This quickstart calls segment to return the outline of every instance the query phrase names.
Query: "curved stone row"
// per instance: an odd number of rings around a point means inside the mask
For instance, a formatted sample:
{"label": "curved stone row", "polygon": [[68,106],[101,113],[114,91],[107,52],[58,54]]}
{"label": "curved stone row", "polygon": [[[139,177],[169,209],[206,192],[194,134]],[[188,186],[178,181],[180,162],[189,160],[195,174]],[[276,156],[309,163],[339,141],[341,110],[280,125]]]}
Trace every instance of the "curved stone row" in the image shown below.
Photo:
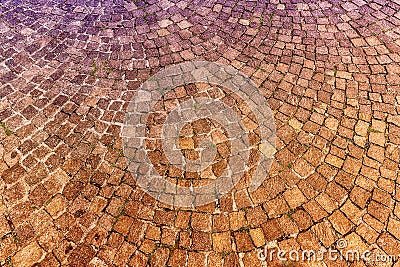
{"label": "curved stone row", "polygon": [[[344,237],[350,246],[390,255],[399,254],[400,222],[398,183],[400,128],[399,110],[400,70],[399,62],[400,4],[396,1],[166,1],[6,1],[0,4],[0,158],[0,212],[0,264],[19,266],[124,266],[258,266],[257,249],[272,241],[282,249],[311,249],[328,248]],[[240,183],[217,203],[193,209],[173,210],[144,194],[128,171],[120,134],[128,104],[137,88],[154,73],[167,66],[190,60],[206,60],[233,66],[249,76],[259,87],[274,113],[277,129],[277,154],[263,186],[251,193],[246,182]],[[362,263],[327,262],[327,266],[366,266]]]}

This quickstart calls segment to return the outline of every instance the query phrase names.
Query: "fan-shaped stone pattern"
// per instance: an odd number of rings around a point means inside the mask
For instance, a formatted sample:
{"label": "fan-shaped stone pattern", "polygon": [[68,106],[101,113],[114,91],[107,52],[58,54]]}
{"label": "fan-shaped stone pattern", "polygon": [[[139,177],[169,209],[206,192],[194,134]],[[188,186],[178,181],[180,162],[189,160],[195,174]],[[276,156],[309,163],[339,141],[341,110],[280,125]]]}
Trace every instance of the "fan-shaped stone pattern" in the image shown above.
{"label": "fan-shaped stone pattern", "polygon": [[[398,180],[400,132],[399,106],[400,62],[399,51],[400,5],[399,1],[180,1],[53,1],[49,0],[13,1],[4,0],[0,5],[0,191],[2,195],[0,222],[0,264],[26,267],[38,262],[39,266],[147,266],[258,266],[257,249],[274,239],[281,248],[317,249],[330,246],[343,236],[357,248],[366,248],[377,245],[380,253],[398,254],[400,214],[398,204]],[[216,204],[191,210],[173,210],[155,201],[136,187],[133,177],[127,172],[120,132],[128,102],[140,84],[163,67],[189,60],[208,60],[234,66],[250,77],[259,86],[275,113],[278,139],[276,159],[262,187],[250,193],[246,183],[240,183]],[[339,261],[340,266],[356,266]]]}

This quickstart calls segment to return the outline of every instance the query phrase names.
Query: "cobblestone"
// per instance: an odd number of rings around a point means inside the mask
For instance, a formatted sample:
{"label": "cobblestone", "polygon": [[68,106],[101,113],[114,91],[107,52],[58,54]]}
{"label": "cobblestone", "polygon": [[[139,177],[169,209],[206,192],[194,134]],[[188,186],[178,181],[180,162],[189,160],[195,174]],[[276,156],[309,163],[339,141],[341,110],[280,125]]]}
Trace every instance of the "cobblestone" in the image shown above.
{"label": "cobblestone", "polygon": [[[322,246],[328,248],[340,238],[345,237],[350,247],[359,249],[376,248],[387,254],[398,254],[400,213],[398,188],[400,155],[400,54],[400,2],[387,0],[357,1],[194,1],[66,1],[43,0],[16,1],[6,0],[0,4],[0,207],[0,266],[260,266],[256,250],[273,240],[283,249],[318,249]],[[140,189],[128,169],[121,134],[126,109],[137,88],[151,76],[165,67],[191,60],[205,60],[233,66],[250,77],[265,97],[273,111],[277,129],[275,160],[261,187],[251,193],[246,175],[231,192],[215,203],[190,209],[175,209],[156,201]],[[196,146],[201,140],[198,135],[209,134],[217,143],[218,163],[200,175],[164,167],[165,157],[159,150],[160,143],[149,141],[152,162],[174,182],[184,185],[208,183],[221,173],[229,153],[223,129],[207,126],[204,121],[197,121],[182,133],[180,147],[188,158],[197,158]],[[206,85],[176,87],[173,94],[163,96],[166,111],[176,106],[177,101],[207,91]],[[327,266],[365,266],[364,263],[326,262]],[[212,87],[208,92],[209,96],[219,98],[225,93]],[[245,127],[256,130],[257,122],[246,117]],[[155,126],[163,123],[163,115],[153,118]],[[161,128],[153,127],[148,137],[156,136]],[[245,105],[238,103],[238,107],[248,116]],[[226,103],[236,102],[227,96]]]}

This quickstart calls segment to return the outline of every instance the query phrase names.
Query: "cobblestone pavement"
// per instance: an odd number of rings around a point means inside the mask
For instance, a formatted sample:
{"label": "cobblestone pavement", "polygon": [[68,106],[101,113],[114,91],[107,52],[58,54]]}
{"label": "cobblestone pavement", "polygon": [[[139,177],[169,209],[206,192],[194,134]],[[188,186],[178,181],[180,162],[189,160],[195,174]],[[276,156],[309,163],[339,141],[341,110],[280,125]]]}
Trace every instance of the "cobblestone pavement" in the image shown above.
{"label": "cobblestone pavement", "polygon": [[[400,133],[400,0],[329,0],[213,1],[141,0],[135,1],[111,0],[0,0],[0,193],[0,266],[7,266],[260,266],[256,250],[273,240],[280,249],[310,249],[329,248],[343,237],[350,248],[386,255],[400,255],[399,155]],[[255,192],[249,192],[246,178],[216,203],[192,209],[174,209],[155,201],[136,186],[134,178],[128,171],[122,147],[121,130],[127,106],[135,91],[146,79],[166,66],[192,60],[205,60],[233,66],[249,76],[266,98],[274,114],[277,128],[277,152],[266,180]],[[325,261],[326,266],[400,266],[400,263],[345,262],[345,260]],[[269,266],[325,266],[321,263],[283,262],[276,259]],[[183,139],[181,148],[193,149],[190,139]],[[181,87],[181,93],[190,95],[193,88]],[[159,153],[154,153],[153,162],[164,161]],[[213,169],[215,175],[224,164]],[[225,153],[221,149],[219,163]]]}

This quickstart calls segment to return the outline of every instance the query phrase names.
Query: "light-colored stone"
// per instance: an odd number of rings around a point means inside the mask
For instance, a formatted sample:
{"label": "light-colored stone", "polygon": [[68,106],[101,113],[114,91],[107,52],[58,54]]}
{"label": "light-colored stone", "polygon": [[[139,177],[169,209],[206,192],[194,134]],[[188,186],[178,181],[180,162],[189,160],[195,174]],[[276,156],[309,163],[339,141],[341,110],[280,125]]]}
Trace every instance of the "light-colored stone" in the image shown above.
{"label": "light-colored stone", "polygon": [[31,266],[39,261],[42,257],[44,253],[43,249],[35,242],[33,242],[15,254],[12,258],[13,266],[18,267],[27,267]]}
{"label": "light-colored stone", "polygon": [[367,135],[369,126],[369,123],[365,122],[366,121],[359,120],[356,125],[355,128],[355,132],[360,136],[365,137]]}
{"label": "light-colored stone", "polygon": [[254,229],[250,229],[250,235],[256,247],[259,247],[265,245],[265,238],[263,232],[261,228],[256,228]]}
{"label": "light-colored stone", "polygon": [[278,10],[284,10],[285,9],[285,5],[283,4],[278,4],[277,7]]}
{"label": "light-colored stone", "polygon": [[65,197],[59,194],[54,197],[46,207],[46,211],[54,218],[58,217],[66,207],[68,203],[68,202],[65,198]]}
{"label": "light-colored stone", "polygon": [[353,232],[346,236],[345,241],[346,239],[347,244],[346,248],[343,250],[355,250],[360,252],[361,253],[367,250],[368,248],[368,247],[361,238],[360,236]]}
{"label": "light-colored stone", "polygon": [[297,132],[300,131],[303,126],[304,125],[295,118],[293,118],[289,120],[289,125],[294,128]]}
{"label": "light-colored stone", "polygon": [[343,164],[344,160],[340,158],[331,154],[328,154],[325,160],[328,163],[338,168],[341,168]]}
{"label": "light-colored stone", "polygon": [[371,132],[369,135],[369,141],[372,143],[379,145],[383,147],[385,144],[385,137],[384,133],[378,132]]}
{"label": "light-colored stone", "polygon": [[337,71],[336,75],[337,77],[349,80],[353,79],[352,78],[352,74],[349,72],[341,71]]}
{"label": "light-colored stone", "polygon": [[336,119],[331,117],[327,117],[329,118],[326,118],[325,122],[325,126],[329,129],[335,131],[337,130],[339,123],[340,122]]}
{"label": "light-colored stone", "polygon": [[179,148],[182,149],[194,149],[194,142],[193,138],[188,137],[184,137],[179,139]]}
{"label": "light-colored stone", "polygon": [[174,23],[172,21],[168,19],[165,19],[158,22],[158,23],[161,28],[165,28]]}
{"label": "light-colored stone", "polygon": [[[390,123],[396,124],[395,125],[400,127],[400,115],[388,115],[387,121]],[[400,97],[399,96],[398,101],[400,101]]]}
{"label": "light-colored stone", "polygon": [[244,19],[240,19],[239,22],[241,24],[246,26],[250,24],[249,20]]}
{"label": "light-colored stone", "polygon": [[182,21],[178,23],[178,25],[181,29],[185,29],[190,27],[193,26],[191,23],[186,20],[182,20]]}
{"label": "light-colored stone", "polygon": [[231,245],[231,237],[229,232],[223,232],[221,233],[214,233],[212,234],[213,246],[213,250],[219,252],[227,252],[232,250]]}
{"label": "light-colored stone", "polygon": [[389,218],[388,229],[388,231],[392,234],[398,239],[400,239],[400,221],[392,218]]}
{"label": "light-colored stone", "polygon": [[237,212],[233,212],[229,214],[230,224],[230,228],[233,230],[238,230],[241,228],[246,226],[247,224],[244,211],[241,210]]}
{"label": "light-colored stone", "polygon": [[260,144],[259,147],[260,152],[264,154],[267,158],[271,158],[276,152],[276,151],[275,147],[271,145],[271,144],[267,142],[264,142]]}
{"label": "light-colored stone", "polygon": [[170,34],[170,32],[166,29],[163,28],[163,29],[158,30],[157,32],[160,37],[166,36]]}
{"label": "light-colored stone", "polygon": [[372,122],[372,126],[371,126],[374,131],[379,131],[377,132],[385,133],[386,127],[386,123],[383,121],[375,119],[373,119]]}

